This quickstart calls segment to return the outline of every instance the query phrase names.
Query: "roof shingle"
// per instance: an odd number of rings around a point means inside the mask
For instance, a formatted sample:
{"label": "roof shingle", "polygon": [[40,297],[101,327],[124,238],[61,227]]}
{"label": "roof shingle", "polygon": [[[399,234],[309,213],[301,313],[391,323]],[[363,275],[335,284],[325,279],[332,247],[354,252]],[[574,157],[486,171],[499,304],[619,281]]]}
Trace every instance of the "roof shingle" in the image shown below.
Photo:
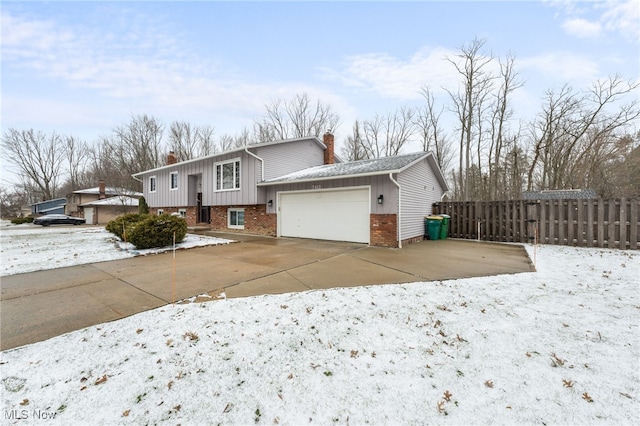
{"label": "roof shingle", "polygon": [[275,178],[267,180],[258,185],[265,186],[275,184],[303,181],[328,179],[333,178],[341,178],[349,176],[383,174],[397,172],[414,162],[429,155],[425,152],[419,152],[410,154],[372,159],[343,163],[316,166],[291,173]]}

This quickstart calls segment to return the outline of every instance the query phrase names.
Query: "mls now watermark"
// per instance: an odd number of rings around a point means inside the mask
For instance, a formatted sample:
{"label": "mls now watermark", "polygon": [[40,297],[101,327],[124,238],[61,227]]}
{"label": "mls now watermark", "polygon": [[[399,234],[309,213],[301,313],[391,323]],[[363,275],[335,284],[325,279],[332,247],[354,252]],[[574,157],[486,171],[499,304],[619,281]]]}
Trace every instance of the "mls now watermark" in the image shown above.
{"label": "mls now watermark", "polygon": [[9,410],[5,409],[4,412],[4,419],[7,420],[51,420],[55,418],[58,413],[54,411],[50,411],[35,409],[13,409]]}

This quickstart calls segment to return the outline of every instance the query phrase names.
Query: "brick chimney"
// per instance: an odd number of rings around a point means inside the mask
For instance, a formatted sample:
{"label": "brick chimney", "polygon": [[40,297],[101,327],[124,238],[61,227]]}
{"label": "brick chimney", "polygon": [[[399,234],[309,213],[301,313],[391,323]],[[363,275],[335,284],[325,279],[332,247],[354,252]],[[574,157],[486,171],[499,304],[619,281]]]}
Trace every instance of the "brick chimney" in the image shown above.
{"label": "brick chimney", "polygon": [[329,131],[323,135],[323,142],[326,147],[324,154],[324,164],[334,164],[334,135]]}
{"label": "brick chimney", "polygon": [[176,164],[178,161],[174,151],[170,151],[168,155],[167,156],[166,163],[167,165]]}
{"label": "brick chimney", "polygon": [[99,182],[99,199],[105,199],[106,197],[106,190],[105,181],[101,179]]}

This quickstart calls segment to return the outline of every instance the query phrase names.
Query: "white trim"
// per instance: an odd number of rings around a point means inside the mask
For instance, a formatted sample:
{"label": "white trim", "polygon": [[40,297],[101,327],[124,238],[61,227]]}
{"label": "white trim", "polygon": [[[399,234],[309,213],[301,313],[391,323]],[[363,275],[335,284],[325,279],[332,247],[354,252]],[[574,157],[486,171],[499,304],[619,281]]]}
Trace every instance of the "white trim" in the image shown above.
{"label": "white trim", "polygon": [[249,148],[245,148],[245,152],[259,161],[260,161],[261,165],[261,173],[260,182],[264,181],[264,173],[265,175],[264,168],[264,160],[260,157],[254,154],[247,149]]}
{"label": "white trim", "polygon": [[[214,192],[220,192],[237,191],[241,190],[241,183],[242,179],[241,175],[242,171],[242,162],[241,157],[235,157],[235,158],[224,160],[225,161],[214,162],[213,166],[214,184]],[[222,172],[224,164],[231,164],[232,162],[234,165],[233,188],[222,188],[223,183],[222,181],[218,189],[218,166],[220,166]],[[236,169],[235,165],[236,161],[238,164],[238,181],[236,182]]]}
{"label": "white trim", "polygon": [[389,173],[389,177],[391,181],[398,189],[398,199],[397,222],[397,228],[398,244],[398,248],[402,248],[402,238],[401,233],[402,229],[401,225],[402,217],[402,202],[401,187],[399,183],[393,178],[393,173]]}
{"label": "white trim", "polygon": [[[243,208],[228,208],[227,211],[227,227],[231,229],[244,229],[244,224],[245,222],[244,217],[245,209]],[[232,225],[231,222],[231,212],[242,212],[243,214],[243,224],[241,225]]]}
{"label": "white trim", "polygon": [[[155,193],[157,190],[157,176],[155,175],[153,175],[149,177],[149,193]],[[153,190],[151,189],[152,187],[151,183],[152,179],[154,183],[153,187],[154,186]]]}
{"label": "white trim", "polygon": [[[170,191],[174,191],[179,189],[179,176],[178,171],[173,171],[175,172],[171,172],[169,176],[170,176],[169,182],[170,184]],[[173,178],[174,174],[176,177],[176,181],[175,179],[176,185],[175,187],[173,187]]]}
{"label": "white trim", "polygon": [[[346,191],[368,189],[368,213],[370,218],[371,212],[371,185],[360,185],[358,186],[336,187],[331,188],[313,189],[302,190],[280,191],[276,191],[277,209],[277,237],[281,237],[282,223],[281,224],[282,216],[280,213],[281,205],[281,197],[284,193],[286,195],[300,193],[334,192],[341,191]],[[368,244],[370,244],[371,236],[370,224],[369,226],[369,240]]]}

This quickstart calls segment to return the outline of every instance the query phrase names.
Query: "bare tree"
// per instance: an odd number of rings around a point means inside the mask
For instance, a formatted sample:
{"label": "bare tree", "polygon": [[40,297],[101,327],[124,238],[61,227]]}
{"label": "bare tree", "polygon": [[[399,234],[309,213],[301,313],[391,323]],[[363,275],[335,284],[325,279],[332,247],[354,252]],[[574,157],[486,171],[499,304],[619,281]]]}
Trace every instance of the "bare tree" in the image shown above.
{"label": "bare tree", "polygon": [[363,133],[362,144],[367,158],[377,158],[398,155],[403,147],[412,137],[415,133],[416,127],[414,117],[415,111],[410,108],[404,107],[383,116],[376,114],[373,120],[363,122]]}
{"label": "bare tree", "polygon": [[417,131],[420,137],[422,148],[425,152],[432,151],[442,172],[446,175],[446,171],[450,168],[453,157],[453,149],[450,141],[441,124],[441,116],[444,111],[444,107],[436,111],[434,96],[429,87],[426,86],[422,88],[421,93],[425,100],[425,103],[422,108],[418,109],[415,122]]}
{"label": "bare tree", "polygon": [[255,121],[257,142],[266,142],[281,139],[295,138],[312,136],[319,137],[328,130],[335,130],[339,123],[339,117],[329,105],[325,105],[319,100],[311,101],[305,92],[288,101],[277,99],[266,105],[266,117],[261,121]]}
{"label": "bare tree", "polygon": [[21,216],[21,206],[28,204],[24,195],[15,188],[11,188],[4,186],[0,186],[0,218],[11,218]]}
{"label": "bare tree", "polygon": [[103,146],[100,153],[107,156],[100,155],[99,161],[103,164],[99,167],[108,167],[110,172],[115,170],[119,173],[111,177],[115,185],[118,181],[122,187],[139,190],[141,187],[140,183],[132,178],[133,174],[158,167],[164,164],[163,153],[167,151],[162,142],[164,125],[154,118],[146,115],[133,116],[129,123],[115,128],[111,135],[102,139]]}
{"label": "bare tree", "polygon": [[590,165],[607,162],[607,157],[615,148],[615,143],[627,130],[640,116],[640,110],[637,98],[622,104],[618,102],[625,96],[640,87],[638,83],[623,80],[617,75],[602,81],[596,81],[589,90],[582,93],[574,93],[570,87],[565,86],[557,93],[551,90],[546,93],[542,111],[531,127],[533,146],[532,158],[528,172],[528,189],[562,189],[575,188],[589,183],[588,179],[578,179],[580,172]]}
{"label": "bare tree", "polygon": [[[515,90],[522,87],[523,83],[518,78],[518,74],[515,69],[515,56],[510,54],[504,61],[500,60],[500,76],[501,82],[493,104],[491,108],[490,137],[490,146],[488,152],[488,197],[492,200],[504,196],[504,191],[511,192],[504,187],[506,170],[501,166],[507,162],[516,151],[514,146],[508,147],[509,142],[515,146],[517,138],[510,137],[508,123],[513,114],[510,104],[510,97]],[[503,185],[498,184],[502,180]]]}
{"label": "bare tree", "polygon": [[174,121],[171,125],[169,131],[169,143],[177,158],[181,161],[193,159],[215,153],[217,148],[213,140],[214,131],[213,127],[207,126],[194,126],[189,123],[182,121]]}
{"label": "bare tree", "polygon": [[47,200],[56,198],[65,172],[63,167],[65,156],[65,146],[61,137],[54,133],[47,135],[41,132],[37,132],[32,129],[19,131],[11,128],[3,135],[1,144],[4,151],[8,153],[8,160],[17,167],[24,187],[29,189],[41,199]]}
{"label": "bare tree", "polygon": [[[462,88],[455,92],[445,89],[449,94],[453,104],[454,111],[460,124],[459,145],[459,158],[458,187],[461,192],[461,197],[464,201],[469,199],[468,180],[472,174],[468,172],[472,163],[473,139],[480,141],[483,133],[477,129],[481,124],[482,119],[479,115],[484,111],[483,104],[491,89],[494,77],[487,68],[493,59],[493,55],[485,55],[481,51],[485,44],[484,40],[475,39],[468,45],[460,47],[460,53],[456,54],[456,59],[445,58],[451,63],[462,78]],[[481,171],[478,170],[474,175]]]}
{"label": "bare tree", "polygon": [[344,146],[342,147],[341,152],[344,157],[346,161],[355,161],[364,159],[368,159],[367,153],[363,145],[363,136],[360,129],[360,123],[357,119],[353,126],[351,135],[347,136],[347,138]]}
{"label": "bare tree", "polygon": [[68,185],[71,192],[80,188],[80,181],[86,167],[90,154],[90,149],[86,142],[74,136],[68,136],[64,138],[65,150],[69,175]]}
{"label": "bare tree", "polygon": [[162,160],[161,155],[165,150],[162,143],[162,139],[164,130],[164,125],[153,117],[144,114],[132,117],[131,121],[126,125],[117,127],[113,131],[114,136],[112,140],[115,144],[118,157],[122,166],[127,167],[132,174],[140,171],[154,168],[162,165]]}

